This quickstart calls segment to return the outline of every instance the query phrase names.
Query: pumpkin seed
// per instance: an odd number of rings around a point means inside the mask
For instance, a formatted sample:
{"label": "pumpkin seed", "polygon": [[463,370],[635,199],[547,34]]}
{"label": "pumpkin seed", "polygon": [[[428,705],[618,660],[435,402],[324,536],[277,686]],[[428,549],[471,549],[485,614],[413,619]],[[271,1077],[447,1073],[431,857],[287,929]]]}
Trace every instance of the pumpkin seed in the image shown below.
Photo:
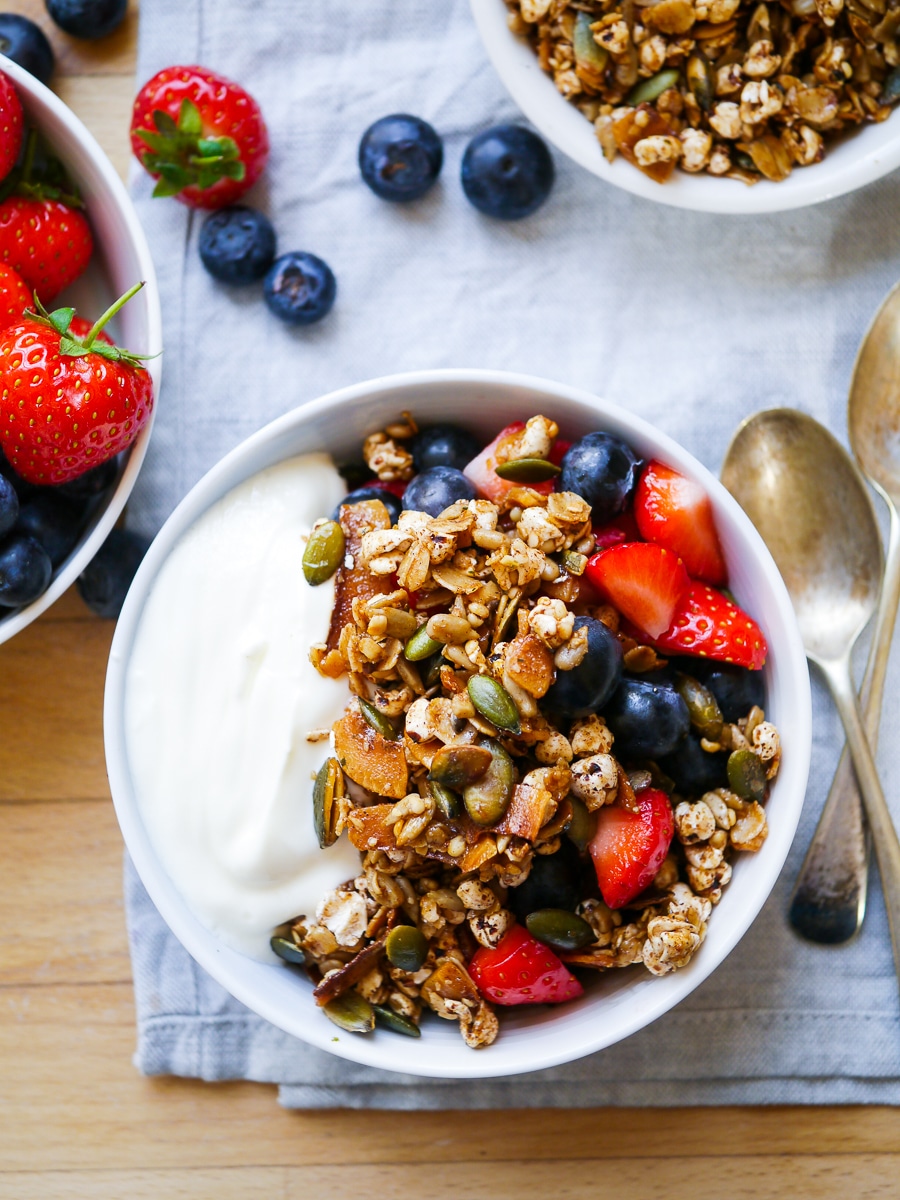
{"label": "pumpkin seed", "polygon": [[594,19],[583,11],[578,11],[573,32],[573,47],[576,64],[583,67],[587,67],[594,71],[601,72],[605,69],[608,61],[608,51],[596,42],[590,27]]}
{"label": "pumpkin seed", "polygon": [[587,556],[571,549],[563,552],[562,556],[562,564],[570,575],[582,576],[588,561]]}
{"label": "pumpkin seed", "polygon": [[507,461],[498,465],[495,469],[496,474],[504,480],[523,483],[542,482],[553,478],[559,474],[561,470],[559,466],[549,461],[537,458],[522,458]]}
{"label": "pumpkin seed", "polygon": [[334,801],[344,796],[344,778],[338,759],[331,757],[326,760],[317,774],[313,789],[313,806],[314,826],[320,848],[326,848],[335,842],[337,836],[335,830],[338,808]]}
{"label": "pumpkin seed", "polygon": [[421,1037],[421,1031],[418,1025],[412,1020],[395,1012],[388,1007],[376,1004],[372,1006],[375,1016],[376,1024],[399,1034],[416,1038]]}
{"label": "pumpkin seed", "polygon": [[291,940],[285,937],[276,935],[270,939],[270,946],[274,953],[287,962],[300,965],[305,962],[306,957],[301,947]]}
{"label": "pumpkin seed", "polygon": [[385,953],[390,963],[401,970],[408,972],[418,971],[425,963],[428,953],[428,941],[419,929],[410,925],[397,925],[388,933],[385,945]]}
{"label": "pumpkin seed", "polygon": [[703,111],[707,112],[711,109],[715,94],[715,87],[709,62],[702,53],[694,53],[689,58],[686,65],[686,75],[687,83],[698,104]]}
{"label": "pumpkin seed", "polygon": [[572,818],[565,832],[581,853],[586,851],[596,832],[597,822],[597,813],[591,813],[579,798],[571,794],[568,798],[572,808]]}
{"label": "pumpkin seed", "polygon": [[357,696],[360,712],[368,724],[386,740],[396,741],[399,736],[397,727],[382,713],[375,706]]}
{"label": "pumpkin seed", "polygon": [[475,823],[484,826],[492,825],[501,819],[509,805],[516,782],[516,770],[512,758],[498,742],[488,741],[493,761],[482,777],[463,790],[463,800],[467,813]]}
{"label": "pumpkin seed", "polygon": [[593,928],[582,918],[566,910],[547,908],[530,913],[526,918],[526,927],[533,937],[554,949],[565,951],[577,950],[596,940]]}
{"label": "pumpkin seed", "polygon": [[441,643],[430,637],[427,630],[427,625],[423,624],[407,641],[404,652],[404,657],[411,662],[418,662],[428,658],[440,651],[442,647]]}
{"label": "pumpkin seed", "polygon": [[374,1029],[375,1017],[372,1005],[356,991],[350,990],[330,1001],[322,1007],[322,1010],[331,1021],[345,1031],[353,1033],[368,1033]]}
{"label": "pumpkin seed", "polygon": [[676,688],[687,706],[692,726],[704,737],[712,741],[717,741],[722,732],[723,716],[714,695],[696,679],[687,675],[679,675],[676,682]]}
{"label": "pumpkin seed", "polygon": [[743,800],[760,802],[764,799],[766,790],[766,774],[765,767],[760,758],[751,749],[737,749],[729,757],[727,763],[727,772],[730,789]]}
{"label": "pumpkin seed", "polygon": [[900,66],[893,68],[887,76],[884,83],[882,92],[879,99],[882,104],[892,104],[897,102],[900,97]]}
{"label": "pumpkin seed", "polygon": [[518,709],[506,689],[493,677],[485,675],[474,675],[468,680],[467,689],[471,702],[478,712],[500,729],[508,730],[515,734],[520,734],[521,728]]}
{"label": "pumpkin seed", "polygon": [[452,790],[433,780],[429,780],[429,788],[437,808],[444,817],[452,820],[458,818],[462,812],[462,802],[460,797]]}
{"label": "pumpkin seed", "polygon": [[445,746],[435,754],[428,776],[428,780],[452,789],[460,789],[474,782],[482,776],[492,763],[492,755],[486,747],[471,745]]}
{"label": "pumpkin seed", "polygon": [[446,661],[440,653],[436,653],[424,662],[421,669],[422,681],[427,690],[429,690],[439,685],[441,680],[440,672],[442,667]]}
{"label": "pumpkin seed", "polygon": [[733,154],[733,161],[734,165],[746,171],[759,175],[760,173],[752,157],[747,152],[735,150]]}
{"label": "pumpkin seed", "polygon": [[627,105],[632,106],[650,102],[656,99],[665,91],[677,83],[679,76],[679,71],[675,69],[665,69],[635,85],[628,94],[624,102]]}
{"label": "pumpkin seed", "polygon": [[328,520],[314,527],[310,534],[302,559],[302,568],[305,579],[312,586],[317,586],[327,581],[339,567],[343,559],[345,548],[345,537],[341,526],[335,521]]}

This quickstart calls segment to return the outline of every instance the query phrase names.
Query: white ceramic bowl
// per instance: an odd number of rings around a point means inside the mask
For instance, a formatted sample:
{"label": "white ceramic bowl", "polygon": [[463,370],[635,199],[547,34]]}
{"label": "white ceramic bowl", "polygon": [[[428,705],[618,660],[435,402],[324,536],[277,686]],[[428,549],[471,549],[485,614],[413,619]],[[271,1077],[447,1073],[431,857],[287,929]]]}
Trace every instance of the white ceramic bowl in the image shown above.
{"label": "white ceramic bowl", "polygon": [[[135,351],[156,354],[162,349],[160,303],[153,264],[142,228],[121,179],[91,133],[54,93],[16,64],[0,54],[0,69],[13,81],[22,102],[27,121],[39,128],[78,186],[93,233],[95,250],[85,274],[54,303],[72,304],[84,317],[97,318],[116,297],[140,279],[147,285],[119,313],[111,329],[119,343]],[[76,548],[56,570],[48,589],[32,603],[17,610],[0,610],[0,643],[10,639],[54,603],[78,577],[99,549],[116,522],[133,487],[147,449],[153,420],[152,415],[125,457],[115,488],[104,505],[95,511]],[[162,359],[156,357],[146,364],[154,383],[154,396],[158,403]]]}
{"label": "white ceramic bowl", "polygon": [[[661,1016],[705,979],[724,959],[753,921],[774,885],[794,835],[806,787],[811,738],[809,679],[803,649],[786,589],[763,542],[741,509],[715,478],[681,447],[639,418],[584,392],[531,377],[469,370],[442,370],[391,377],[340,390],[286,414],[241,444],[208,473],[177,508],[152,545],[134,581],[116,628],[108,670],[104,714],[108,773],[119,822],[139,874],[165,920],[194,958],[239,1000],[281,1028],[314,1045],[359,1063],[416,1074],[443,1077],[504,1076],[571,1060],[616,1042]],[[687,968],[659,979],[639,968],[611,971],[593,981],[582,998],[565,1006],[504,1011],[500,1039],[484,1052],[467,1051],[454,1024],[431,1018],[417,1042],[380,1030],[369,1036],[341,1035],[313,1003],[310,984],[283,966],[257,963],[224,945],[200,923],[170,881],[148,837],[136,801],[129,770],[124,729],[125,679],[136,631],[158,572],[181,535],[215,502],[247,477],[291,455],[326,450],[339,459],[357,455],[363,438],[406,409],[427,425],[451,417],[488,439],[509,422],[540,412],[556,419],[567,438],[602,428],[626,439],[641,456],[659,458],[699,481],[711,497],[735,596],[763,626],[769,643],[767,715],[779,726],[783,742],[783,763],[767,805],[771,833],[759,854],[740,856],[733,877],[711,919],[706,942]]]}
{"label": "white ceramic bowl", "polygon": [[540,69],[536,55],[524,39],[513,34],[508,27],[505,0],[470,0],[471,10],[490,59],[513,98],[533,125],[557,148],[598,177],[635,195],[675,207],[714,213],[741,214],[774,212],[808,206],[854,190],[879,178],[900,165],[900,119],[894,114],[883,123],[868,125],[827,146],[824,161],[809,168],[796,169],[780,184],[764,180],[750,187],[738,181],[675,171],[669,181],[660,186],[619,155],[611,164],[604,157],[590,121],[558,92],[551,78]]}

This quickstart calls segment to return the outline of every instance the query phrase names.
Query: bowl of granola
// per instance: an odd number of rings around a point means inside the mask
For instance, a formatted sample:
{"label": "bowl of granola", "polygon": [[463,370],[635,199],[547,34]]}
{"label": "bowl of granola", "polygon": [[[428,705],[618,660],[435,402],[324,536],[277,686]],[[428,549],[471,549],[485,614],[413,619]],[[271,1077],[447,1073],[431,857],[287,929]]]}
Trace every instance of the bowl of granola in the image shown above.
{"label": "bowl of granola", "polygon": [[496,1076],[547,1067],[604,1048],[663,1015],[720,965],[766,902],[793,839],[805,790],[811,739],[809,677],[789,598],[773,561],[746,516],[713,476],[677,444],[631,413],[574,388],[506,373],[444,370],[392,377],[344,389],[279,418],[228,455],[187,496],[153,543],[125,603],[111,650],[105,702],[106,757],[116,811],[135,866],[164,919],[198,962],[250,1009],[309,1043],[367,1065],[440,1077]]}
{"label": "bowl of granola", "polygon": [[587,0],[471,0],[472,11],[485,47],[504,84],[527,117],[558,148],[600,178],[640,196],[677,207],[735,214],[781,211],[819,202],[869,184],[900,165],[900,139],[890,115],[900,91],[896,14],[837,0],[796,0],[779,6],[727,0],[665,0],[613,5]]}

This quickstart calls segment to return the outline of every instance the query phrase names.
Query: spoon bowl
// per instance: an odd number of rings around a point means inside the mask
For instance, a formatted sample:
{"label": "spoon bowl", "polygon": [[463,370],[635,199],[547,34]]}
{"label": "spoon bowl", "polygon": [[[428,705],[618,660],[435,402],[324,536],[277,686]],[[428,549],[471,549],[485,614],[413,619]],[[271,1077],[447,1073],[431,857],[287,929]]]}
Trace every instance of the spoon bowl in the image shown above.
{"label": "spoon bowl", "polygon": [[848,427],[852,447],[862,469],[882,494],[896,501],[900,498],[900,284],[889,293],[878,311],[862,343],[854,370],[848,405]]}
{"label": "spoon bowl", "polygon": [[859,472],[835,438],[817,422],[796,410],[778,409],[757,414],[740,427],[727,454],[721,478],[763,535],[792,597],[807,653],[817,659],[838,659],[867,623],[876,605],[883,566],[881,539],[872,503]]}

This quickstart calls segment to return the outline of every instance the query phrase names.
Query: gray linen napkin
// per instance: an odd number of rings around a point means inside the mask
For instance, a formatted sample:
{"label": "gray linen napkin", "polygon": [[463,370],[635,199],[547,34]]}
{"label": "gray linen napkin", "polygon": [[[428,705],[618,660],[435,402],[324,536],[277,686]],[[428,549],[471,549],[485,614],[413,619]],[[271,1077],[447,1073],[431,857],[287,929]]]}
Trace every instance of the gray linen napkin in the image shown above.
{"label": "gray linen napkin", "polygon": [[[844,406],[853,354],[869,318],[900,271],[900,176],[810,210],[751,220],[671,211],[605,186],[557,155],[558,182],[549,204],[527,221],[506,225],[480,217],[466,202],[457,183],[462,149],[476,130],[517,115],[481,50],[465,1],[256,0],[251,17],[239,0],[142,0],[138,83],[172,62],[201,62],[247,84],[263,106],[274,144],[265,183],[250,197],[274,219],[281,249],[310,249],[330,262],[339,280],[337,307],[322,325],[294,332],[267,314],[257,289],[229,290],[211,281],[195,252],[200,218],[172,201],[150,201],[147,178],[136,174],[133,190],[159,272],[165,324],[165,383],[152,445],[130,507],[131,524],[152,534],[199,476],[239,441],[273,417],[326,391],[373,376],[421,367],[470,366],[513,369],[553,378],[609,396],[655,422],[715,469],[738,420],[760,407],[789,403],[810,412],[845,438]],[[813,768],[804,816],[791,858],[763,914],[723,966],[671,1014],[637,1035],[581,1062],[508,1080],[424,1081],[353,1065],[306,1046],[255,1018],[202,972],[165,927],[127,863],[126,896],[138,1011],[138,1067],[147,1073],[276,1081],[286,1106],[414,1107],[900,1101],[900,1012],[884,911],[876,882],[864,930],[854,945],[834,951],[803,944],[790,934],[784,916],[788,895],[834,770],[842,738],[826,694],[816,682]],[[372,120],[392,111],[411,111],[431,121],[446,139],[443,181],[420,203],[404,207],[379,202],[360,181],[356,164],[357,138]],[[898,654],[889,677],[879,760],[887,795],[899,792],[900,659]]]}

